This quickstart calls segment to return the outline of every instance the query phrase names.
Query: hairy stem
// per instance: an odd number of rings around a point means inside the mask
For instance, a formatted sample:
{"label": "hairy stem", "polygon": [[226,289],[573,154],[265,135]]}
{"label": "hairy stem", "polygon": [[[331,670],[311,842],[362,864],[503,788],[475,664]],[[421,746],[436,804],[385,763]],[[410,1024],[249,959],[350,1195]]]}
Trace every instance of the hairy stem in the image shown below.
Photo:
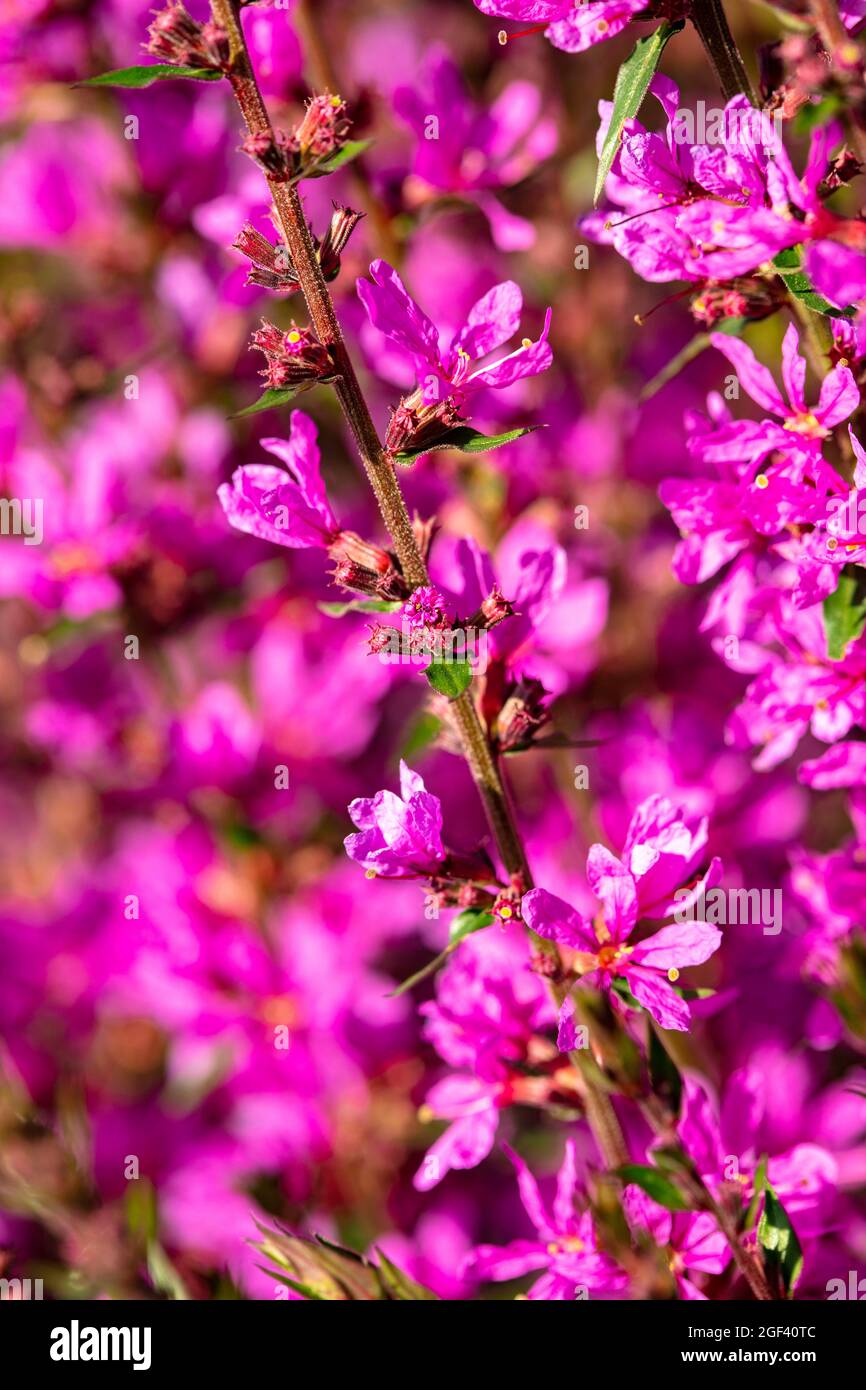
{"label": "hairy stem", "polygon": [[725,100],[729,101],[738,94],[745,94],[753,105],[757,105],[755,94],[741,56],[730,30],[721,0],[694,0],[692,19],[720,84]]}

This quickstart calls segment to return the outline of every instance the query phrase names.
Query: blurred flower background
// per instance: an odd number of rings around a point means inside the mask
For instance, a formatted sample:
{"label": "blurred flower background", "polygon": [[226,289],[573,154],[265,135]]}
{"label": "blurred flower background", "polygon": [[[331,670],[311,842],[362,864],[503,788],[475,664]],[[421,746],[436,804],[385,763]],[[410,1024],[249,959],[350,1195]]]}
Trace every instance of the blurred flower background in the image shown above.
{"label": "blurred flower background", "polygon": [[[335,398],[326,385],[304,394],[300,408],[237,417],[261,392],[262,356],[247,347],[261,321],[307,324],[302,301],[247,282],[249,262],[233,245],[245,225],[273,239],[266,180],[243,152],[238,111],[224,82],[165,82],[145,91],[80,88],[80,79],[138,62],[152,12],[139,0],[23,0],[0,6],[0,334],[0,457],[4,497],[43,500],[41,544],[0,537],[0,690],[4,776],[0,793],[0,1275],[41,1277],[56,1297],[276,1297],[257,1249],[257,1221],[386,1255],[442,1298],[503,1297],[528,1289],[553,1240],[591,1243],[587,1216],[527,1217],[503,1140],[550,1190],[565,1155],[583,1179],[598,1157],[551,1061],[545,1086],[527,1084],[540,1039],[555,1059],[556,1012],[525,960],[521,929],[497,925],[464,942],[440,973],[395,996],[395,988],[445,947],[456,907],[435,902],[421,881],[376,879],[342,844],[373,812],[348,804],[399,785],[402,758],[441,804],[444,847],[455,856],[492,852],[479,798],[417,667],[382,662],[367,645],[376,615],[324,609],[337,598],[323,546],[279,547],[230,526],[217,492],[241,466],[272,464],[296,429],[320,451],[324,524],[388,545]],[[699,330],[681,302],[656,308],[666,294],[578,224],[592,210],[598,116],[642,23],[581,55],[557,49],[539,32],[499,44],[500,7],[463,0],[289,0],[244,8],[244,30],[275,124],[290,130],[313,92],[340,92],[366,152],[334,176],[303,184],[304,208],[321,237],[336,203],[362,212],[331,291],[379,431],[415,380],[410,357],[369,318],[355,286],[383,258],[437,327],[443,353],[481,295],[510,280],[522,291],[519,334],[537,343],[550,305],[550,369],[472,395],[472,425],[489,433],[545,426],[487,455],[435,451],[399,474],[410,510],[439,523],[430,558],[438,589],[467,617],[495,579],[522,616],[490,636],[499,670],[542,681],[559,741],[505,759],[537,884],[591,917],[597,909],[584,866],[592,843],[623,849],[634,812],[651,797],[668,797],[722,863],[726,886],[784,891],[783,930],[735,925],[688,981],[704,988],[674,1055],[689,1077],[689,1123],[723,1168],[726,1155],[766,1154],[807,1256],[799,1295],[824,1298],[827,1279],[866,1269],[863,955],[851,948],[864,921],[862,839],[853,840],[845,782],[798,777],[798,763],[826,750],[818,728],[754,768],[756,733],[728,725],[751,677],[721,660],[704,618],[712,568],[691,567],[658,485],[702,476],[685,429],[732,370],[720,352],[704,350],[663,383],[659,377]],[[720,99],[696,33],[688,27],[664,55],[684,104]],[[467,1109],[491,1116],[473,1160],[461,1149],[434,1172],[423,1158]],[[715,1247],[701,1261],[684,1238],[673,1268],[689,1296],[711,1293],[727,1262]],[[769,6],[729,6],[744,51],[779,38],[780,24]],[[600,1254],[572,1277],[606,1297],[629,1297],[622,1269]],[[778,314],[748,329],[756,352],[777,356],[786,323]],[[644,1222],[672,1250],[683,1218],[657,1208]],[[543,1253],[504,1265],[489,1252],[518,1239]],[[748,1098],[748,1135],[731,1135],[736,1097]],[[636,1154],[648,1137],[624,1109],[619,1117]],[[497,1010],[473,1017],[481,976]]]}

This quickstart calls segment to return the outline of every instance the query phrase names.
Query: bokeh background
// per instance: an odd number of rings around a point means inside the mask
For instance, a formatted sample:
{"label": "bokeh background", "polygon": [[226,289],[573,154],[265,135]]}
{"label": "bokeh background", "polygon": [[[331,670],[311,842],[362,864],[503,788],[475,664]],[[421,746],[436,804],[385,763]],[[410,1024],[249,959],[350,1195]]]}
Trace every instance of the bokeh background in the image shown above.
{"label": "bokeh background", "polygon": [[[321,553],[280,550],[230,530],[215,494],[237,465],[264,461],[259,439],[288,432],[285,414],[233,418],[259,394],[261,360],[247,343],[263,314],[286,327],[304,308],[245,285],[247,262],[230,246],[245,220],[267,229],[266,184],[239,147],[239,115],[222,84],[166,83],[140,93],[76,88],[78,79],[137,62],[151,12],[139,0],[0,0],[0,335],[0,456],[4,496],[44,498],[44,543],[0,538],[0,744],[5,770],[0,797],[0,1274],[42,1276],[49,1295],[274,1297],[253,1247],[256,1216],[367,1249],[375,1241],[446,1298],[478,1295],[460,1262],[472,1244],[525,1233],[510,1166],[501,1154],[421,1195],[411,1183],[432,1132],[418,1106],[444,1065],[423,1034],[417,1007],[435,985],[391,999],[390,990],[444,945],[448,914],[430,919],[418,884],[371,882],[343,853],[349,800],[395,784],[402,755],[442,799],[449,842],[470,848],[485,837],[483,818],[463,763],[435,743],[418,672],[384,665],[366,652],[367,619],[321,612],[335,594]],[[354,285],[376,255],[391,260],[438,326],[453,330],[479,295],[504,278],[520,284],[532,337],[552,305],[553,369],[483,402],[474,424],[487,430],[541,422],[547,427],[490,456],[430,455],[402,478],[410,507],[440,520],[443,573],[457,536],[475,536],[500,564],[535,542],[561,546],[562,580],[533,657],[557,695],[556,728],[597,747],[532,752],[510,762],[538,882],[580,903],[586,846],[598,838],[619,846],[634,805],[658,791],[711,818],[711,849],[724,857],[727,884],[787,888],[784,937],[732,932],[700,980],[713,988],[686,1053],[714,1081],[757,1059],[767,1082],[764,1143],[776,1152],[813,1139],[848,1156],[844,1214],[809,1267],[812,1291],[866,1257],[866,1231],[855,1191],[866,1173],[859,1051],[805,967],[808,912],[790,887],[793,846],[828,850],[848,829],[841,796],[809,797],[789,765],[761,775],[724,738],[724,725],[746,682],[719,662],[700,626],[706,595],[677,584],[670,567],[676,533],[656,494],[661,479],[690,473],[682,418],[723,382],[727,364],[706,352],[644,400],[640,394],[696,332],[686,309],[675,302],[636,324],[667,292],[639,281],[613,250],[592,245],[582,269],[576,219],[592,205],[598,99],[608,98],[635,31],[573,58],[534,34],[504,46],[470,0],[322,0],[247,8],[244,25],[274,121],[289,128],[313,90],[340,90],[370,151],[354,167],[304,188],[308,215],[321,233],[335,198],[367,213],[348,249],[333,294],[378,425],[409,382],[403,364],[367,325]],[[322,388],[299,401],[317,423],[329,496],[343,524],[381,542],[379,523],[333,396]],[[504,1132],[547,1173],[558,1164],[564,1127],[536,1110],[515,1107]],[[664,58],[687,100],[718,101],[698,40],[687,30]],[[729,7],[745,51],[779,32],[760,5]],[[775,319],[749,333],[753,344],[778,344]],[[418,116],[438,118],[438,140],[426,140]],[[284,1023],[292,1045],[276,1051],[273,1030]],[[588,767],[589,788],[574,786],[578,761]]]}

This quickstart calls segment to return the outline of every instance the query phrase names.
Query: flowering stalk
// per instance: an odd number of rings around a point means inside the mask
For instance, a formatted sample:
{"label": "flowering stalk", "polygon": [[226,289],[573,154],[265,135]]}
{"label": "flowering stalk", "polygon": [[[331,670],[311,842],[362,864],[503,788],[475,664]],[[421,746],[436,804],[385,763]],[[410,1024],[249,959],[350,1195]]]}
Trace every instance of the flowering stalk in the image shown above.
{"label": "flowering stalk", "polygon": [[[269,180],[276,213],[319,341],[327,347],[339,373],[334,386],[354,436],[385,525],[392,540],[406,581],[413,587],[430,583],[427,572],[390,459],[381,444],[343,338],[296,186]],[[470,694],[465,692],[452,706],[470,769],[482,796],[498,848],[508,873],[521,875],[527,888],[532,882],[522,842],[513,821],[502,780]],[[239,20],[237,0],[212,0],[213,19],[229,34],[231,63],[230,81],[250,135],[269,135],[272,127],[254,75]]]}
{"label": "flowering stalk", "polygon": [[[318,340],[327,347],[339,373],[334,383],[338,398],[351,428],[387,530],[393,542],[405,580],[414,587],[429,584],[426,565],[408,515],[390,457],[383,448],[348,353],[296,186],[269,178],[275,210]],[[513,817],[500,771],[471,694],[468,690],[450,704],[467,763],[482,798],[490,827],[506,870],[527,890],[532,887],[532,878],[523,843]],[[272,135],[272,126],[255,77],[240,22],[238,0],[210,0],[213,19],[229,36],[230,56],[229,78],[250,137]],[[580,1085],[588,1120],[606,1166],[616,1167],[628,1162],[628,1152],[609,1098],[581,1077]]]}

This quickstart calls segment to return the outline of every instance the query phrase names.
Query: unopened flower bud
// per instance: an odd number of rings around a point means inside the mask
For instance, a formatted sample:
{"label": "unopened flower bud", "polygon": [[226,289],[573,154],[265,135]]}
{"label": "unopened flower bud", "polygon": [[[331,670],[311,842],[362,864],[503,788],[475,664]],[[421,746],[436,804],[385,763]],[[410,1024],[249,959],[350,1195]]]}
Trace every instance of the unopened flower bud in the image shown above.
{"label": "unopened flower bud", "polygon": [[149,40],[144,50],[166,62],[187,67],[227,71],[230,63],[230,46],[228,33],[213,22],[202,25],[192,18],[181,3],[173,3],[156,15],[148,30]]}
{"label": "unopened flower bud", "polygon": [[246,223],[232,245],[252,262],[246,283],[269,289],[278,293],[291,294],[299,290],[299,283],[285,243],[273,244],[250,224]]}
{"label": "unopened flower bud", "polygon": [[462,419],[451,398],[429,404],[425,403],[420,389],[404,398],[393,412],[386,435],[385,444],[388,452],[395,454],[416,450],[435,443],[449,430],[462,423]]}
{"label": "unopened flower bud", "polygon": [[784,289],[772,282],[754,276],[737,278],[728,282],[707,281],[701,291],[692,299],[690,307],[693,317],[706,328],[710,328],[725,318],[742,317],[752,321],[760,320],[776,312],[784,298]]}
{"label": "unopened flower bud", "polygon": [[469,626],[485,629],[492,628],[502,621],[514,615],[515,610],[511,602],[505,599],[498,585],[494,585],[490,594],[482,603],[479,609],[468,621]]}
{"label": "unopened flower bud", "polygon": [[495,721],[495,740],[500,752],[515,751],[530,747],[537,733],[549,720],[550,716],[547,708],[548,694],[540,681],[532,677],[526,677],[517,682],[507,697]]}
{"label": "unopened flower bud", "polygon": [[345,141],[351,124],[346,114],[346,105],[340,97],[326,93],[312,98],[308,105],[303,119],[295,128],[290,138],[291,149],[299,153],[304,163],[312,159],[318,162],[336,153]]}
{"label": "unopened flower bud", "polygon": [[287,156],[287,141],[282,132],[266,130],[248,135],[241,145],[242,151],[252,158],[273,182],[288,182],[291,176],[290,162]]}
{"label": "unopened flower bud", "polygon": [[284,332],[264,319],[262,327],[252,335],[252,346],[266,354],[267,366],[263,374],[269,387],[278,389],[307,382],[332,380],[337,375],[327,347],[319,341],[309,329],[299,329],[294,323],[288,332]]}
{"label": "unopened flower bud", "polygon": [[323,239],[316,244],[317,257],[326,281],[333,281],[339,273],[341,262],[341,254],[359,221],[363,218],[364,214],[334,203],[334,208],[329,226]]}

